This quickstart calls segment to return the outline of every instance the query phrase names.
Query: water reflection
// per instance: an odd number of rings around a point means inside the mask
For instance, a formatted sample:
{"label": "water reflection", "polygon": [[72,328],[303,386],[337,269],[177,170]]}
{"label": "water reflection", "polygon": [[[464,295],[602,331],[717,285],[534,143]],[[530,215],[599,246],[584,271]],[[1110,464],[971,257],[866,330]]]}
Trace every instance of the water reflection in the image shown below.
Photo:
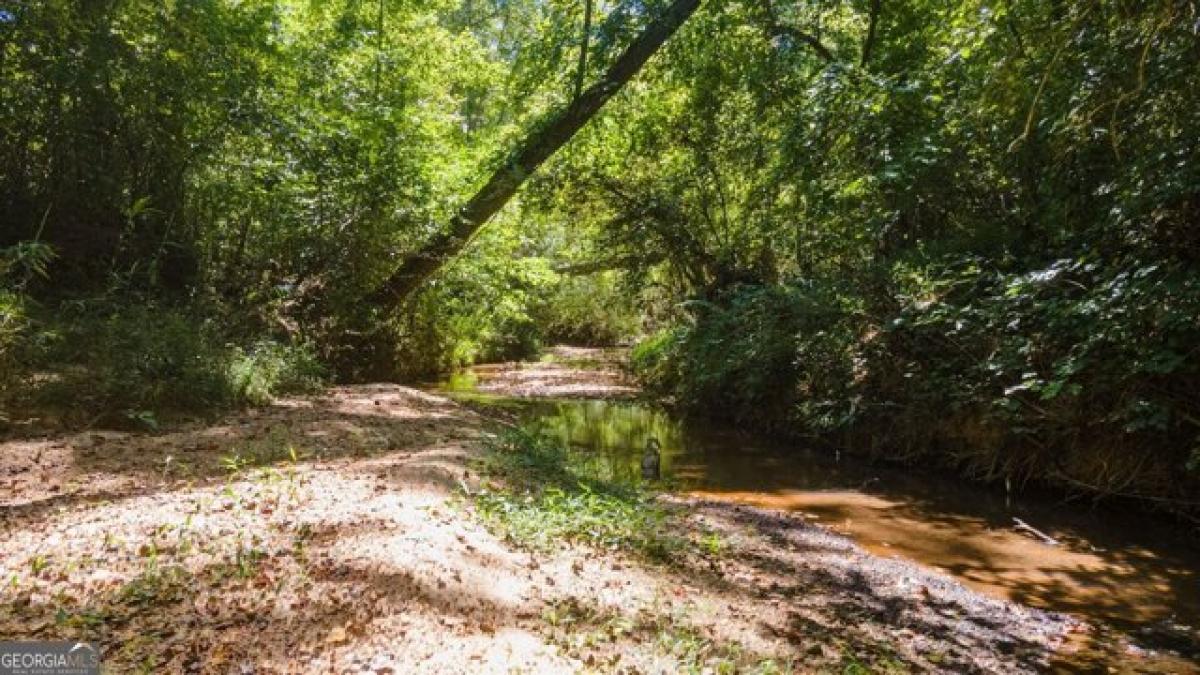
{"label": "water reflection", "polygon": [[641,475],[640,465],[644,450],[651,438],[657,439],[661,448],[661,471],[664,477],[678,476],[677,461],[686,445],[682,427],[665,414],[644,406],[595,400],[581,401],[530,401],[522,414],[528,428],[556,439],[574,450],[583,451],[602,475],[626,481],[638,480]]}

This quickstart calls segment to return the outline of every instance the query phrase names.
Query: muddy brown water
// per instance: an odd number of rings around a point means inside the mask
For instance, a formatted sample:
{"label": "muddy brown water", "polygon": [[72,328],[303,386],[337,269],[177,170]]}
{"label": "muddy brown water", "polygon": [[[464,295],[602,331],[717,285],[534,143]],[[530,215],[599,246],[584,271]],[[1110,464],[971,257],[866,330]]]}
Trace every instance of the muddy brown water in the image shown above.
{"label": "muddy brown water", "polygon": [[[1096,627],[1072,647],[1076,655],[1063,663],[1062,670],[1097,669],[1124,672],[1200,672],[1200,549],[1194,536],[1180,528],[1136,514],[1026,491],[1010,495],[942,473],[874,464],[855,457],[803,447],[695,421],[685,422],[653,406],[631,401],[518,399],[479,394],[476,376],[468,371],[439,385],[441,390],[481,405],[506,409],[531,428],[562,440],[615,477],[637,479],[645,443],[652,437],[661,443],[663,480],[668,486],[699,496],[794,512],[848,536],[869,551],[882,556],[898,556],[947,573],[975,590],[1035,607],[1078,615]],[[1052,544],[1020,527],[1018,520],[1056,542]]]}

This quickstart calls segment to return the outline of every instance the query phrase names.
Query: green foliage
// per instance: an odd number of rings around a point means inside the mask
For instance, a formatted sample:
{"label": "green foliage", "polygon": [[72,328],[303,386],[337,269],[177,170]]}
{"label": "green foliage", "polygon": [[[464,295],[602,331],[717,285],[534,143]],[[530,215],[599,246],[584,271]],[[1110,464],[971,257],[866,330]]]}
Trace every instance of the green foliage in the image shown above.
{"label": "green foliage", "polygon": [[796,286],[744,287],[731,291],[725,305],[704,305],[698,308],[701,318],[687,334],[679,352],[682,358],[673,368],[684,378],[676,390],[676,400],[687,406],[730,411],[739,422],[770,425],[789,420],[791,408],[801,405],[810,421],[823,427],[835,424],[847,414],[839,408],[850,404],[847,388],[853,379],[853,364],[849,350],[854,328],[844,301],[829,289],[810,285]]}
{"label": "green foliage", "polygon": [[[1043,477],[1086,489],[1192,503],[1200,416],[1195,405],[1200,196],[1200,65],[1193,5],[1177,1],[1072,3],[1007,0],[781,3],[707,2],[666,47],[431,284],[394,314],[361,301],[443,226],[522,135],[572,95],[583,2],[381,2],[270,0],[191,2],[37,0],[0,12],[0,373],[7,397],[154,425],[157,411],[262,402],[279,390],[314,386],[325,368],[346,381],[425,377],[472,361],[527,357],[551,340],[613,344],[649,330],[633,361],[651,384],[687,407],[721,412],[743,423],[856,444],[895,458],[939,457],[984,476]],[[663,3],[614,2],[596,6],[586,80],[592,81]],[[554,508],[575,508],[565,489]]]}
{"label": "green foliage", "polygon": [[[361,298],[448,218],[482,171],[497,163],[513,137],[552,105],[560,104],[572,78],[552,72],[576,38],[579,9],[559,3],[512,2],[498,12],[477,3],[242,2],[174,3],[126,0],[87,4],[46,0],[22,4],[0,15],[0,210],[5,216],[0,298],[0,341],[6,369],[13,367],[19,340],[55,339],[69,352],[53,370],[95,370],[63,379],[117,376],[111,385],[83,387],[84,407],[145,406],[168,398],[184,407],[266,399],[268,390],[310,381],[314,363],[281,364],[261,340],[300,341],[345,380],[427,376],[476,360],[525,357],[537,352],[546,334],[537,321],[550,314],[573,326],[588,309],[577,301],[562,313],[546,312],[543,297],[556,282],[511,212],[399,317],[362,305]],[[72,302],[119,304],[198,308],[195,317],[168,316],[144,338],[133,335],[141,317],[84,320],[73,315]],[[610,52],[638,27],[627,21],[604,23],[596,49]],[[628,326],[628,315],[619,329],[603,315],[590,318],[593,339],[608,339]],[[44,304],[44,330],[32,334],[25,318],[32,298]],[[87,333],[99,341],[93,368],[74,346]],[[197,383],[169,393],[170,385],[129,386],[148,379],[181,378]],[[44,345],[28,344],[25,351],[48,354]]]}
{"label": "green foliage", "polygon": [[539,296],[552,284],[552,275],[541,258],[528,258],[514,262],[511,255],[515,242],[509,233],[499,229],[485,234],[477,255],[470,260],[456,261],[414,298],[405,314],[364,329],[365,341],[337,345],[344,353],[334,353],[331,358],[338,371],[353,379],[376,379],[383,377],[407,379],[431,377],[478,361],[512,360],[532,357],[541,350],[543,332],[534,319]]}
{"label": "green foliage", "polygon": [[1042,268],[1020,273],[985,269],[980,259],[959,259],[920,268],[898,264],[891,269],[891,310],[862,310],[875,304],[868,292],[850,287],[820,293],[813,284],[739,288],[719,306],[706,306],[697,323],[675,335],[663,333],[636,347],[633,362],[646,380],[684,406],[790,434],[829,439],[893,459],[949,462],[985,478],[1047,479],[1091,491],[1186,504],[1200,480],[1193,461],[1200,407],[1190,391],[1200,368],[1187,347],[1200,341],[1200,281],[1185,268],[1135,261],[1056,260]]}
{"label": "green foliage", "polygon": [[639,329],[640,318],[633,306],[629,289],[622,286],[620,273],[609,271],[601,273],[583,276],[562,276],[535,309],[535,316],[539,328],[549,341],[584,345],[611,346],[635,336]]}
{"label": "green foliage", "polygon": [[[901,357],[919,356],[902,375],[917,382],[955,383],[939,392],[937,402],[954,408],[985,403],[991,415],[1008,424],[1013,435],[1073,432],[1086,419],[1096,437],[1112,434],[1161,436],[1168,446],[1184,446],[1195,431],[1196,404],[1185,383],[1200,374],[1198,364],[1187,356],[1200,331],[1193,318],[1200,309],[1200,280],[1178,265],[1132,261],[1057,260],[1042,268],[1020,274],[979,271],[979,261],[964,261],[942,272],[941,291],[928,300],[907,302],[883,333],[891,353]],[[947,356],[936,362],[922,354],[934,349],[936,343]]]}
{"label": "green foliage", "polygon": [[849,422],[857,409],[852,388],[855,378],[854,344],[863,323],[861,313],[854,311],[852,298],[838,295],[835,288],[808,284],[785,286],[742,286],[730,291],[719,304],[705,302],[694,305],[699,319],[686,328],[658,333],[635,346],[631,364],[645,382],[686,408],[719,411],[734,421],[792,432],[790,425],[801,417],[808,433],[834,429]]}
{"label": "green foliage", "polygon": [[646,385],[664,394],[672,382],[678,375],[672,371],[673,359],[671,358],[677,348],[676,343],[680,336],[673,330],[665,329],[641,339],[632,349],[630,355],[630,364],[632,369]]}
{"label": "green foliage", "polygon": [[60,374],[39,388],[42,400],[110,415],[132,415],[167,404],[176,405],[183,409],[205,408],[224,404],[227,392],[223,369],[228,357],[209,326],[198,326],[183,313],[146,307],[119,307],[110,312],[85,306],[65,319],[60,329],[55,330],[43,363],[61,368]]}
{"label": "green foliage", "polygon": [[1131,495],[1186,510],[1195,504],[1197,477],[1187,462],[1200,444],[1200,416],[1189,390],[1197,372],[1197,241],[1199,107],[1188,93],[1200,86],[1194,22],[1180,3],[1042,3],[1022,0],[944,4],[908,0],[882,4],[873,42],[865,30],[873,3],[779,5],[765,12],[737,3],[717,3],[689,25],[642,87],[635,90],[546,174],[541,201],[591,231],[579,255],[626,260],[631,277],[668,298],[656,319],[669,329],[635,349],[633,362],[648,383],[683,406],[777,431],[860,447],[884,457],[940,461],[980,476],[1041,479],[1099,494]]}
{"label": "green foliage", "polygon": [[258,58],[264,53],[266,30],[271,17],[264,3],[181,3],[125,2],[81,3],[48,0],[11,6],[0,25],[0,37],[5,85],[0,91],[0,207],[11,224],[0,236],[0,245],[38,237],[56,246],[61,258],[59,280],[93,285],[105,282],[110,274],[179,286],[195,273],[195,229],[185,210],[190,170],[216,146],[225,130],[241,125],[253,111],[239,104],[237,93],[258,80]]}
{"label": "green foliage", "polygon": [[21,367],[9,373],[6,389],[19,397],[5,399],[6,406],[40,406],[57,410],[70,421],[143,428],[157,428],[157,413],[185,413],[267,402],[272,396],[289,391],[309,391],[324,382],[324,369],[307,348],[261,341],[244,351],[226,340],[214,320],[201,318],[201,311],[161,306],[149,302],[139,305],[96,301],[72,303],[48,317],[39,317],[30,337],[19,344]]}
{"label": "green foliage", "polygon": [[27,283],[36,278],[47,276],[47,268],[54,256],[53,249],[43,243],[34,241],[18,243],[7,248],[0,249],[0,382],[9,381],[15,378],[14,371],[21,369],[17,354],[19,343],[26,335],[29,328],[28,307],[30,300],[26,292]]}
{"label": "green foliage", "polygon": [[226,376],[235,399],[253,404],[266,404],[278,393],[311,393],[319,390],[328,381],[326,367],[318,360],[310,349],[301,346],[287,345],[268,340],[261,340],[245,351],[235,350],[235,356],[226,368]]}
{"label": "green foliage", "polygon": [[628,550],[663,561],[688,542],[671,533],[670,512],[655,501],[653,495],[636,485],[624,483],[596,472],[593,463],[576,461],[564,447],[548,439],[512,430],[500,438],[480,467],[484,475],[501,482],[502,486],[486,487],[473,495],[476,509],[486,522],[517,542],[538,550],[549,550],[565,541],[578,542],[615,550]]}

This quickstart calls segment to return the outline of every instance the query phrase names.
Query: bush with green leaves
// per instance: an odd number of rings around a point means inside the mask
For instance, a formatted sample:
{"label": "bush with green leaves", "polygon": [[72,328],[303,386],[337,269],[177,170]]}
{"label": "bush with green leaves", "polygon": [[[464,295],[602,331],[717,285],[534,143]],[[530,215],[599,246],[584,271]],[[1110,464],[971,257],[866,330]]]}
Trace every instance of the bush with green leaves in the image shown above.
{"label": "bush with green leaves", "polygon": [[21,367],[12,372],[3,403],[29,414],[45,410],[57,411],[67,423],[141,428],[156,427],[163,416],[202,413],[249,404],[263,404],[280,393],[313,390],[327,380],[325,370],[308,347],[261,340],[244,350],[229,339],[223,328],[202,309],[165,306],[149,300],[141,304],[96,300],[68,302],[51,312],[41,311],[31,318],[31,327],[15,347],[20,354]]}
{"label": "bush with green leaves", "polygon": [[12,246],[0,249],[0,382],[7,382],[15,376],[14,371],[20,369],[17,360],[18,342],[25,337],[29,328],[28,306],[31,301],[27,293],[27,286],[31,280],[47,277],[47,269],[54,256],[53,248],[36,240],[20,242]]}
{"label": "bush with green leaves", "polygon": [[662,395],[668,394],[671,385],[679,376],[671,370],[675,362],[672,357],[678,348],[676,344],[688,331],[677,329],[662,329],[639,340],[630,351],[630,367],[638,376],[644,385]]}
{"label": "bush with green leaves", "polygon": [[318,359],[311,348],[301,345],[291,345],[269,340],[260,340],[247,350],[234,349],[235,355],[226,368],[226,375],[235,400],[261,405],[269,402],[277,395],[283,393],[312,393],[320,390],[328,381],[328,368]]}
{"label": "bush with green leaves", "polygon": [[1192,392],[1200,371],[1195,351],[1200,339],[1200,279],[1186,266],[1126,259],[1105,261],[1086,258],[1052,260],[1036,269],[1001,271],[974,257],[923,266],[895,265],[891,270],[889,304],[871,297],[871,289],[846,287],[817,294],[815,284],[739,288],[719,305],[704,306],[694,326],[654,337],[634,349],[633,365],[650,383],[686,409],[860,450],[895,461],[924,461],[957,467],[984,479],[1040,480],[1095,494],[1137,498],[1189,512],[1200,487],[1200,402]]}
{"label": "bush with green leaves", "polygon": [[786,426],[800,415],[813,429],[828,429],[846,421],[854,378],[854,348],[862,321],[849,298],[837,294],[835,287],[810,284],[783,286],[743,286],[732,289],[717,302],[697,301],[690,304],[697,318],[685,329],[661,333],[634,348],[633,365],[640,373],[649,374],[651,386],[670,396],[685,409],[722,411],[733,421],[768,428]]}
{"label": "bush with green leaves", "polygon": [[963,260],[940,270],[938,278],[907,287],[902,305],[882,330],[867,359],[880,364],[866,384],[885,392],[896,434],[891,437],[917,453],[920,448],[942,448],[982,475],[1046,476],[1099,492],[1187,500],[1186,491],[1200,481],[1200,475],[1188,470],[1188,460],[1200,441],[1200,404],[1190,392],[1200,370],[1194,351],[1200,336],[1200,280],[1187,266],[1162,261],[1061,258],[1026,272],[987,270],[985,260]]}
{"label": "bush with green leaves", "polygon": [[548,341],[581,345],[612,346],[634,337],[640,329],[640,317],[634,306],[633,292],[622,283],[622,274],[613,270],[578,276],[561,275],[535,309],[535,316],[540,330]]}

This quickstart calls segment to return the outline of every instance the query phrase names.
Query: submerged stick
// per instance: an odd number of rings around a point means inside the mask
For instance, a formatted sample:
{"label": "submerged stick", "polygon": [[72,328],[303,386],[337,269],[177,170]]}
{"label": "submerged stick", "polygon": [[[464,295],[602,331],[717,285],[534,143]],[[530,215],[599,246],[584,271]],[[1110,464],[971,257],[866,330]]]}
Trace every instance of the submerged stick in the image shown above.
{"label": "submerged stick", "polygon": [[1041,539],[1043,543],[1052,546],[1058,546],[1060,542],[1041,531],[1033,527],[1021,519],[1012,517],[1017,529],[1028,532]]}

